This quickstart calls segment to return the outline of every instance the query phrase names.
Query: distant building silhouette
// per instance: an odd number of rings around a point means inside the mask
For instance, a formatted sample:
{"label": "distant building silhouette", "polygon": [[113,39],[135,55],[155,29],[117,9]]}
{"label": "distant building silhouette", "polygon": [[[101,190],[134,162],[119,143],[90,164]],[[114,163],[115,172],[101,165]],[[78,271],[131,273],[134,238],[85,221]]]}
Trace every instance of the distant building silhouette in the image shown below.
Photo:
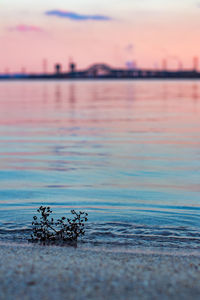
{"label": "distant building silhouette", "polygon": [[58,76],[61,72],[61,65],[60,64],[56,64],[55,67],[55,72]]}
{"label": "distant building silhouette", "polygon": [[70,72],[73,73],[74,73],[76,69],[76,64],[72,62],[69,64]]}

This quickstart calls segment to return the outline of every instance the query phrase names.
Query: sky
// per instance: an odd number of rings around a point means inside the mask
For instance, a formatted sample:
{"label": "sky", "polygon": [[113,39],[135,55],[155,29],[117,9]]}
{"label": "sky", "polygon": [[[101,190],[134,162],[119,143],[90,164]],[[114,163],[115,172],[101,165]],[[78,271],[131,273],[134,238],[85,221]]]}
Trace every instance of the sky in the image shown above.
{"label": "sky", "polygon": [[64,71],[68,70],[69,62],[74,61],[79,69],[85,68],[94,63],[105,63],[114,67],[123,67],[134,64],[142,68],[161,68],[163,59],[167,59],[168,68],[178,68],[181,62],[185,68],[192,67],[193,56],[200,56],[200,1],[188,0],[88,0],[0,0],[0,72],[19,72],[23,69],[27,72],[42,72],[46,59],[46,67],[49,72],[53,71],[55,63],[61,63]]}

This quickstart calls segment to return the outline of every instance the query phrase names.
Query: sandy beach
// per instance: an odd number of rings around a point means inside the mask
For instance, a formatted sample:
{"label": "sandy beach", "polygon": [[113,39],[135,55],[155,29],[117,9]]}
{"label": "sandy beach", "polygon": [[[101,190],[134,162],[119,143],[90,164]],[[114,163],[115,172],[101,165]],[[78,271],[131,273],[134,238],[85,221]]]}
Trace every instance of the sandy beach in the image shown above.
{"label": "sandy beach", "polygon": [[200,299],[200,253],[195,255],[189,255],[189,249],[187,254],[165,253],[157,253],[140,251],[131,252],[119,251],[111,251],[52,246],[5,244],[0,244],[0,299],[12,300],[33,299],[101,299],[108,300],[121,299],[125,300],[130,299]]}

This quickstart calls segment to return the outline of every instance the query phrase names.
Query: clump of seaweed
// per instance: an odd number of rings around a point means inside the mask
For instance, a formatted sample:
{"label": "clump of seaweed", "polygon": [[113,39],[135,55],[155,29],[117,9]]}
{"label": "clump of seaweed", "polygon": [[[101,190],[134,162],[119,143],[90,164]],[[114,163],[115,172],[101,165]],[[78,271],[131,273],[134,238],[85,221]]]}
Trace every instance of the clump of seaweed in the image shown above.
{"label": "clump of seaweed", "polygon": [[88,219],[88,214],[84,212],[76,212],[75,210],[71,210],[73,218],[62,217],[56,220],[49,216],[53,213],[50,207],[41,206],[36,211],[42,215],[40,217],[34,216],[32,224],[32,232],[30,241],[35,242],[57,242],[55,241],[62,242],[77,242],[79,237],[84,236],[85,232],[84,227],[85,223]]}

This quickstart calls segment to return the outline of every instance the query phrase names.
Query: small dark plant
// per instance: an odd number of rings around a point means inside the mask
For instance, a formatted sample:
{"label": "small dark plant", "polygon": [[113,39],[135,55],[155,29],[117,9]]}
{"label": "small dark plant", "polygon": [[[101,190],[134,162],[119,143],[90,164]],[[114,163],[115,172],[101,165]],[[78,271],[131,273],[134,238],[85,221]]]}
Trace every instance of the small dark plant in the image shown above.
{"label": "small dark plant", "polygon": [[84,227],[84,223],[88,220],[87,218],[88,214],[84,212],[76,212],[75,210],[71,210],[73,217],[72,219],[64,217],[54,221],[54,219],[50,216],[52,212],[51,207],[46,207],[40,206],[37,212],[41,214],[41,217],[33,216],[31,241],[36,242],[49,242],[54,241],[54,242],[58,241],[69,242],[77,242],[77,239],[85,234]]}

